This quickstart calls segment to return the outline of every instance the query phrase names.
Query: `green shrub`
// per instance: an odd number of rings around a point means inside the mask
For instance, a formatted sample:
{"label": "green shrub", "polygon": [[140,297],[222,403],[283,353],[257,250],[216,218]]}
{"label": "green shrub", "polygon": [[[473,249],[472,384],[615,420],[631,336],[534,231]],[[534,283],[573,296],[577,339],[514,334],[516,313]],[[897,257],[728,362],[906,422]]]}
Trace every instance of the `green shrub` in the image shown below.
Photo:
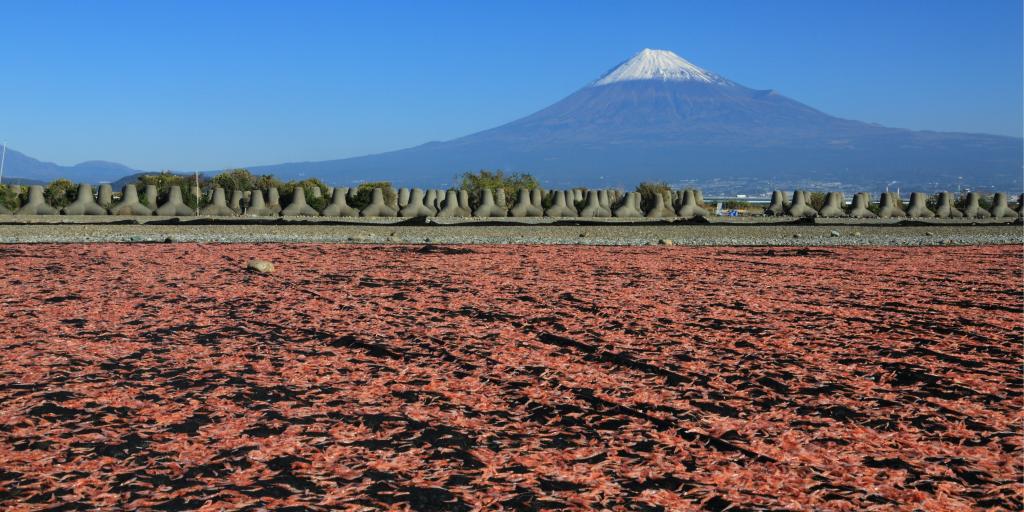
{"label": "green shrub", "polygon": [[[311,178],[301,182],[304,187],[307,204],[316,210],[321,211],[328,205],[330,200],[327,195],[328,189],[326,185],[317,179]],[[313,194],[313,188],[320,188],[320,196],[316,198]]]}
{"label": "green shrub", "polygon": [[44,191],[44,197],[48,204],[55,208],[60,209],[71,203],[74,199],[75,191],[76,187],[72,182],[66,179],[58,179],[48,184]]}
{"label": "green shrub", "polygon": [[825,204],[826,193],[822,192],[808,192],[808,202],[810,206],[816,210],[820,210]]}
{"label": "green shrub", "polygon": [[370,203],[372,196],[372,192],[374,188],[381,188],[384,196],[386,204],[394,204],[397,200],[397,193],[389,181],[383,181],[381,182],[369,182],[360,184],[356,189],[356,194],[354,199],[349,203],[352,207],[360,210],[364,208]]}
{"label": "green shrub", "polygon": [[[156,186],[158,191],[157,198],[158,204],[162,204],[168,197],[170,188],[175,186],[179,187],[182,191],[183,202],[189,206],[195,208],[195,198],[190,194],[191,189],[196,183],[196,177],[193,175],[183,175],[175,174],[169,171],[163,171],[157,174],[151,174],[140,176],[137,181],[136,186],[139,192],[140,202],[154,208],[154,205],[148,205],[144,191],[146,186],[151,185]],[[199,179],[199,186],[204,189],[208,183],[200,174]],[[205,200],[200,200],[201,207],[206,205]]]}
{"label": "green shrub", "polygon": [[254,179],[252,189],[267,190],[272,187],[276,187],[280,188],[283,184],[280,180],[276,179],[272,174],[258,176]]}
{"label": "green shrub", "polygon": [[[272,186],[277,186],[281,197],[281,206],[288,206],[291,202],[295,188],[299,186],[303,186],[306,204],[319,211],[328,205],[330,200],[327,196],[327,186],[315,177],[300,181],[291,181],[277,185],[269,184],[277,181],[271,176],[267,176],[271,181],[265,182]],[[313,192],[313,187],[321,189],[321,198],[314,197]]]}
{"label": "green shrub", "polygon": [[[297,182],[284,183],[277,179],[271,174],[255,176],[248,170],[243,168],[226,170],[209,179],[208,182],[210,186],[223,188],[229,198],[233,190],[245,191],[257,189],[265,191],[276,186],[285,201],[289,200],[296,185],[303,184],[306,188],[307,200],[313,199],[309,189],[313,186],[321,187],[322,192],[326,190],[326,186],[318,180],[313,178]],[[311,206],[317,207],[310,203]]]}
{"label": "green shrub", "polygon": [[21,207],[20,197],[18,196],[22,195],[22,187],[18,185],[0,185],[0,205],[13,212]]}
{"label": "green shrub", "polygon": [[544,190],[542,196],[542,209],[546,210],[551,207],[554,203],[554,194],[552,191]]}
{"label": "green shrub", "polygon": [[540,187],[537,181],[531,174],[521,173],[506,174],[501,169],[493,172],[486,170],[481,170],[475,173],[468,172],[456,177],[460,188],[468,191],[472,202],[476,202],[480,196],[480,192],[484,189],[503,189],[508,201],[513,201],[518,194],[520,188],[532,189]]}
{"label": "green shrub", "polygon": [[235,190],[249,190],[253,188],[256,179],[247,169],[241,168],[239,169],[232,169],[226,170],[218,174],[209,180],[212,186],[222,188],[229,192]]}
{"label": "green shrub", "polygon": [[641,193],[641,207],[645,210],[650,209],[654,204],[656,195],[661,194],[665,201],[666,206],[672,207],[671,187],[664,182],[642,182],[636,188],[636,192]]}
{"label": "green shrub", "polygon": [[[194,209],[197,209],[197,203],[199,209],[203,208],[209,205],[210,201],[205,197],[207,196],[200,191],[198,199],[192,192],[194,185],[185,185],[180,187],[182,192],[182,202],[186,205]],[[161,200],[165,200],[170,187],[161,194],[165,197]]]}
{"label": "green shrub", "polygon": [[[144,190],[147,185],[155,185],[160,191],[166,191],[172,186],[188,186],[194,184],[195,180],[193,176],[185,176],[174,174],[169,171],[162,171],[161,173],[145,175],[139,177],[136,185],[139,190]],[[201,185],[206,181],[201,179]]]}

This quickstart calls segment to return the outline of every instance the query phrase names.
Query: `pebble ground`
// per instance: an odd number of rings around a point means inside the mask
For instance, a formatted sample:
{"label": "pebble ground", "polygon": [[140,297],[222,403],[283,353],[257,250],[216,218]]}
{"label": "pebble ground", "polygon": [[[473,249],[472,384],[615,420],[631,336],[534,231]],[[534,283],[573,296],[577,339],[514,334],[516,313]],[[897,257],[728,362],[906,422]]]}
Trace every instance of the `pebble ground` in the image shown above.
{"label": "pebble ground", "polygon": [[271,243],[275,242],[399,244],[561,244],[584,245],[649,245],[669,242],[674,245],[717,246],[853,246],[870,245],[903,246],[1020,244],[1024,241],[1024,229],[1021,225],[843,226],[813,225],[636,225],[568,226],[537,225],[533,226],[455,225],[311,225],[294,224],[272,225],[148,225],[76,224],[20,225],[0,225],[0,243],[169,242]]}

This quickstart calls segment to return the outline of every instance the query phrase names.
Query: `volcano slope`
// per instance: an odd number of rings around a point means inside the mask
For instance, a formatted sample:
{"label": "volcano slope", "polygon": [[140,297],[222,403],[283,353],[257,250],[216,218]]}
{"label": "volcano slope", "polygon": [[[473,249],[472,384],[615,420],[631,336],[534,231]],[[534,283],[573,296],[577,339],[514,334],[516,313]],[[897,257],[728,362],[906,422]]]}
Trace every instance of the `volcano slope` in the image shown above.
{"label": "volcano slope", "polygon": [[[797,509],[1021,509],[1021,264],[1017,246],[902,248],[710,248],[662,247],[95,244],[1,246],[0,507],[8,510],[342,508],[377,507],[435,510],[577,508],[658,510],[746,508]],[[278,270],[269,276],[240,271],[251,257],[272,259]]]}

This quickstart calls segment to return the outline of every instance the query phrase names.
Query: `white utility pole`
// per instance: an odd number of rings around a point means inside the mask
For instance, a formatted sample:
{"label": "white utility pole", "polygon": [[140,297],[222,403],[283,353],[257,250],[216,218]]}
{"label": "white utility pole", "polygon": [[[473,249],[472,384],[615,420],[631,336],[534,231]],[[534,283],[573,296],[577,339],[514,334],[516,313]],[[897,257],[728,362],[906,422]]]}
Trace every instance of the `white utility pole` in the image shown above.
{"label": "white utility pole", "polygon": [[199,195],[201,192],[199,189],[199,176],[197,170],[195,173],[195,183],[196,191],[195,204],[196,202],[195,215],[198,216],[199,214]]}
{"label": "white utility pole", "polygon": [[6,144],[6,140],[3,144],[2,154],[0,154],[0,184],[2,184],[3,173],[5,160],[7,143]]}

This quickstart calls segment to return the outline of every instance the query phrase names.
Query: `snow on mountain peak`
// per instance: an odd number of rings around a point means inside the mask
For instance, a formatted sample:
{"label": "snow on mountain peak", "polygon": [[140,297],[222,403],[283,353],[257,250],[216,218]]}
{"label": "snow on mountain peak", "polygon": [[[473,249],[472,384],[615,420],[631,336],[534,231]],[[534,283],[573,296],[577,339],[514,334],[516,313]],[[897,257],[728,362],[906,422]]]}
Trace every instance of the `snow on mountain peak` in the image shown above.
{"label": "snow on mountain peak", "polygon": [[604,75],[591,85],[599,86],[618,82],[636,80],[689,81],[708,83],[730,84],[729,81],[715,74],[705,70],[693,64],[670,51],[664,50],[644,49],[628,60],[622,63]]}

